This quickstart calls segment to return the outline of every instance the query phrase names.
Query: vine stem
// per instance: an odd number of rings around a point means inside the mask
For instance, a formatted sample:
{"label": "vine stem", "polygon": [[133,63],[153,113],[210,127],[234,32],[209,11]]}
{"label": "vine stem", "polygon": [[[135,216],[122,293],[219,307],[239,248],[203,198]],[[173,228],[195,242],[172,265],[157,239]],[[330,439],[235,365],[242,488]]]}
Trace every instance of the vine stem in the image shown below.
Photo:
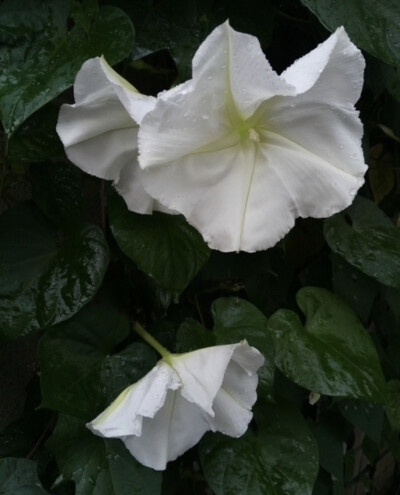
{"label": "vine stem", "polygon": [[135,332],[139,334],[142,339],[144,340],[152,347],[164,358],[168,358],[171,354],[171,352],[169,351],[163,346],[152,336],[137,322],[133,322],[133,328]]}

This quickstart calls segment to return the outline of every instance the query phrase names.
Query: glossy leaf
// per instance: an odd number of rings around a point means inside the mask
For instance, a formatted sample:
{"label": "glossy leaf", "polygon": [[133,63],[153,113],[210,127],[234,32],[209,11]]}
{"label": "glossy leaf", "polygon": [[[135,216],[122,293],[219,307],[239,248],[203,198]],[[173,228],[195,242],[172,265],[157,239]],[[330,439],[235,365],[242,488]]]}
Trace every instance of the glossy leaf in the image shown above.
{"label": "glossy leaf", "polygon": [[56,132],[56,126],[59,110],[58,106],[51,103],[49,103],[37,111],[26,120],[23,123],[17,130],[8,144],[8,156],[10,160],[34,162],[39,162],[47,160],[55,156],[63,156],[63,146]]}
{"label": "glossy leaf", "polygon": [[81,177],[78,174],[76,168],[66,164],[48,162],[33,165],[30,171],[32,186],[32,191],[33,199],[45,215],[57,225],[64,229],[72,227],[83,223],[83,201]]}
{"label": "glossy leaf", "polygon": [[238,342],[243,339],[246,339],[250,345],[256,347],[263,355],[265,359],[265,364],[258,370],[259,380],[258,393],[265,399],[271,400],[273,387],[275,366],[273,356],[273,344],[267,329],[267,318],[253,305],[247,301],[236,298],[220,298],[213,303],[212,310],[214,321],[214,331],[217,344],[226,344]]}
{"label": "glossy leaf", "polygon": [[255,432],[249,429],[243,437],[234,439],[218,434],[207,434],[200,443],[200,456],[205,477],[214,492],[218,495],[232,495],[236,494],[247,495],[261,494],[266,495],[311,495],[318,468],[318,450],[317,445],[301,415],[292,407],[279,405],[275,406],[269,405],[259,410],[259,416],[256,416],[257,428]]}
{"label": "glossy leaf", "polygon": [[383,421],[383,406],[379,404],[376,404],[359,400],[347,399],[340,402],[339,407],[342,414],[350,423],[356,426],[366,433],[369,437],[379,444],[381,440]]}
{"label": "glossy leaf", "polygon": [[274,353],[276,365],[289,379],[313,392],[336,396],[343,396],[385,402],[385,384],[377,353],[371,338],[354,313],[342,300],[325,289],[307,287],[298,291],[297,302],[307,320],[303,326],[297,314],[289,310],[279,310],[269,319],[268,327],[274,338]]}
{"label": "glossy leaf", "polygon": [[334,292],[345,300],[354,311],[364,324],[367,324],[378,289],[378,285],[376,281],[348,263],[340,256],[332,254],[332,279]]}
{"label": "glossy leaf", "polygon": [[111,307],[103,304],[91,304],[68,321],[49,329],[41,340],[39,350],[41,373],[42,406],[88,420],[92,419],[113,400],[122,390],[142,377],[155,363],[154,352],[147,346],[141,343],[132,344],[117,354],[111,354],[119,343],[129,335],[129,322],[117,311]]}
{"label": "glossy leaf", "polygon": [[202,348],[216,345],[216,342],[214,333],[206,329],[199,323],[193,320],[186,320],[178,329],[176,335],[176,352],[180,353],[189,352]]}
{"label": "glossy leaf", "polygon": [[136,47],[134,53],[137,57],[161,49],[168,49],[176,63],[179,70],[179,78],[183,80],[189,78],[191,74],[191,60],[199,45],[214,27],[228,19],[236,29],[248,32],[258,37],[264,46],[268,45],[273,33],[275,12],[265,0],[253,0],[250,8],[242,2],[233,2],[229,0],[222,0],[207,2],[196,0],[176,0],[172,2],[165,0],[157,1],[149,0],[145,2],[125,2],[124,7],[134,20],[137,31]]}
{"label": "glossy leaf", "polygon": [[0,491],[1,495],[45,495],[49,493],[43,489],[38,477],[35,462],[31,460],[22,458],[5,458],[0,460]]}
{"label": "glossy leaf", "polygon": [[386,413],[392,429],[396,431],[400,431],[400,380],[390,380],[388,383],[388,399],[386,407]]}
{"label": "glossy leaf", "polygon": [[346,432],[344,427],[346,423],[339,417],[335,414],[328,412],[322,412],[318,417],[318,423],[311,423],[310,427],[317,441],[319,449],[319,465],[332,475],[337,480],[342,484],[344,476],[343,450],[343,445],[345,440]]}
{"label": "glossy leaf", "polygon": [[0,34],[8,43],[1,48],[0,67],[2,71],[2,77],[0,83],[0,115],[7,135],[11,136],[24,121],[37,110],[72,85],[76,74],[83,62],[89,58],[103,54],[110,64],[114,64],[128,55],[133,45],[133,27],[128,16],[116,8],[107,6],[99,8],[98,12],[90,18],[86,30],[77,24],[67,33],[68,2],[57,0],[44,3],[36,0],[31,2],[5,2],[0,9]]}
{"label": "glossy leaf", "polygon": [[182,216],[165,214],[156,212],[151,215],[141,215],[130,212],[121,198],[114,194],[109,200],[109,213],[111,229],[114,236],[122,251],[137,264],[140,269],[152,277],[165,288],[173,292],[179,293],[183,290],[197,273],[203,264],[207,261],[210,251],[199,233],[185,221]]}
{"label": "glossy leaf", "polygon": [[400,288],[400,231],[395,227],[387,216],[372,202],[362,197],[358,197],[348,209],[326,220],[324,224],[324,235],[332,251],[346,259],[352,265],[371,277],[388,286]]}
{"label": "glossy leaf", "polygon": [[119,439],[104,439],[94,435],[85,427],[85,422],[69,416],[61,415],[56,428],[47,445],[54,454],[59,468],[64,479],[76,481],[76,495],[158,495],[161,490],[161,474],[139,464],[128,451]]}
{"label": "glossy leaf", "polygon": [[62,321],[70,317],[92,299],[101,284],[108,262],[108,247],[101,231],[97,226],[84,225],[65,236],[44,218],[32,203],[22,203],[0,216],[0,338],[14,338],[28,334]]}
{"label": "glossy leaf", "polygon": [[377,2],[373,0],[349,0],[345,2],[338,0],[301,0],[304,5],[309,8],[330,31],[334,31],[338,27],[343,25],[353,42],[376,57],[395,65],[400,65],[400,33],[398,27],[400,20],[400,3],[396,0],[385,0],[385,2]]}

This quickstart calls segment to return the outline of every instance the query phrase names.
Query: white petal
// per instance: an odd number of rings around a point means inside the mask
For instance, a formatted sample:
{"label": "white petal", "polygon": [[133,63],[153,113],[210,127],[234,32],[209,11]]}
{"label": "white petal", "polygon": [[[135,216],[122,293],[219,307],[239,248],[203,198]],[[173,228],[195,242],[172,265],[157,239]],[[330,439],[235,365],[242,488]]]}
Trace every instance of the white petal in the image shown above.
{"label": "white petal", "polygon": [[214,415],[212,405],[215,397],[223,381],[227,367],[235,350],[241,344],[233,344],[231,345],[215,346],[201,349],[188,353],[177,355],[173,355],[171,359],[171,365],[179,376],[182,383],[181,393],[183,397],[201,407],[207,414]]}
{"label": "white petal", "polygon": [[306,55],[298,60],[281,74],[281,78],[297,88],[298,94],[310,91],[308,97],[310,101],[330,103],[334,105],[353,105],[359,98],[363,84],[363,74],[365,62],[361,52],[349,39],[343,27],[341,27],[324,42]]}
{"label": "white petal", "polygon": [[221,432],[227,435],[235,437],[241,436],[247,429],[248,425],[252,418],[251,409],[257,398],[256,390],[258,382],[257,370],[263,364],[264,359],[260,352],[253,347],[248,346],[247,341],[242,341],[235,350],[231,361],[227,367],[222,385],[213,403],[214,417],[209,417],[208,421],[212,430]]}
{"label": "white petal", "polygon": [[298,216],[326,217],[339,211],[351,204],[358,189],[364,181],[361,177],[355,176],[338,167],[322,157],[316,155],[301,146],[278,135],[267,133],[268,144],[259,148],[255,169],[252,188],[249,196],[242,238],[241,249],[250,251],[264,249],[272,246],[289,231]]}
{"label": "white petal", "polygon": [[231,97],[238,112],[244,118],[250,116],[256,109],[259,103],[276,95],[296,94],[295,88],[277,75],[267,60],[256,37],[248,34],[238,32],[231,28],[228,21],[215,29],[200,46],[193,59],[193,79],[197,86],[201,85],[208,86],[212,91],[220,96]]}
{"label": "white petal", "polygon": [[107,437],[123,437],[129,435],[142,435],[142,417],[153,418],[164,404],[168,389],[176,390],[180,385],[180,381],[173,369],[167,365],[161,360],[152,370],[136,383],[124,390],[111,405],[92,421],[86,425],[92,432],[100,436]]}
{"label": "white petal", "polygon": [[122,439],[128,449],[136,459],[144,465],[157,470],[165,470],[167,462],[173,460],[195,445],[209,428],[204,412],[196,405],[181,396],[179,391],[169,391],[163,406],[152,419],[144,418],[141,437],[129,436]]}
{"label": "white petal", "polygon": [[144,117],[139,134],[140,164],[144,170],[143,183],[147,192],[167,208],[181,213],[199,230],[210,247],[223,251],[255,251],[273,246],[289,231],[298,216],[326,217],[348,206],[361,185],[366,168],[361,147],[362,126],[353,105],[360,93],[364,62],[359,50],[351,43],[342,28],[315,50],[298,61],[279,78],[270,68],[254,38],[237,33],[226,24],[217,28],[200,47],[193,62],[194,74],[193,80],[161,96],[154,109]]}
{"label": "white petal", "polygon": [[103,59],[97,57],[89,60],[83,65],[76,78],[74,89],[76,101],[75,105],[62,105],[57,126],[57,131],[64,145],[67,157],[84,171],[99,178],[113,180],[117,189],[124,198],[131,210],[140,213],[151,213],[153,206],[153,199],[143,190],[137,158],[137,141],[138,125],[131,117],[121,102],[123,100],[128,107],[137,101],[138,115],[141,119],[146,104],[148,110],[153,107],[154,98],[142,96],[126,81],[116,74]]}
{"label": "white petal", "polygon": [[226,391],[223,386],[219,391],[214,401],[213,408],[215,412],[214,417],[209,417],[208,422],[212,431],[218,431],[226,435],[234,437],[238,437],[244,434],[248,427],[253,415],[250,409],[247,408],[241,404]]}
{"label": "white petal", "polygon": [[236,125],[238,120],[249,117],[263,100],[277,94],[295,94],[295,88],[289,85],[274,72],[266,59],[256,38],[252,36],[234,31],[228,23],[224,23],[213,31],[198,49],[193,60],[193,79],[160,95],[153,111],[148,112],[141,123],[139,138],[140,148],[140,165],[144,168],[178,159],[189,153],[197,153],[205,147],[209,149],[221,149],[220,139],[228,139],[232,129],[232,124]]}

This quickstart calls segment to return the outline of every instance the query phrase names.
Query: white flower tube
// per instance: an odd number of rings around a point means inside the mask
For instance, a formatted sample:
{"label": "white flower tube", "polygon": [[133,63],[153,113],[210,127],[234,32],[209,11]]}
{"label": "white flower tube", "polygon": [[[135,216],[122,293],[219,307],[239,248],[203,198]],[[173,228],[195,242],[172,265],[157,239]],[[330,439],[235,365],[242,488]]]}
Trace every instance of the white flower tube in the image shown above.
{"label": "white flower tube", "polygon": [[183,214],[189,222],[197,228],[211,247],[223,251],[255,251],[271,247],[289,231],[297,217],[327,217],[349,206],[363,182],[366,169],[361,146],[362,126],[354,106],[362,90],[364,62],[361,52],[352,44],[343,28],[339,28],[330,38],[296,62],[279,76],[272,69],[255,37],[236,32],[227,22],[214,30],[199,48],[193,60],[193,79],[159,96],[155,105],[142,119],[139,134],[139,163],[144,170],[143,183],[148,193],[168,208]]}
{"label": "white flower tube", "polygon": [[[94,434],[109,438],[120,438],[135,458],[144,465],[157,470],[164,470],[168,461],[174,460],[197,443],[207,430],[218,431],[234,437],[240,436],[245,432],[252,417],[251,409],[257,398],[256,389],[258,381],[257,370],[263,364],[264,359],[257,349],[249,346],[245,340],[236,344],[215,346],[183,354],[171,354],[164,350],[164,356],[151,371],[140,380],[123,391],[109,407],[87,425]],[[141,329],[141,336],[145,330]]]}
{"label": "white flower tube", "polygon": [[144,190],[141,179],[141,170],[138,164],[137,152],[138,146],[137,140],[138,126],[145,113],[154,107],[155,98],[141,94],[109,66],[103,57],[96,57],[85,62],[76,77],[74,87],[75,104],[61,106],[57,127],[57,131],[64,145],[67,156],[75,164],[84,171],[99,178],[112,180],[116,189],[125,200],[129,209],[138,213],[151,213],[154,207],[152,198]]}

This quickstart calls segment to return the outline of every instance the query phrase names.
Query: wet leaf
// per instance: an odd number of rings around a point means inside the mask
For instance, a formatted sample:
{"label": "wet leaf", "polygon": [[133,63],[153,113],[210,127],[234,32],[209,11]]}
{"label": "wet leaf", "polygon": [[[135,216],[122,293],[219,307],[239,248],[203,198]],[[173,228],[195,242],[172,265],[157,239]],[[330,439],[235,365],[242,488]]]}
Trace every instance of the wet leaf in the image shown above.
{"label": "wet leaf", "polygon": [[32,460],[20,458],[5,458],[0,460],[0,491],[1,495],[45,495],[49,493],[43,489],[38,477],[36,467],[36,463]]}
{"label": "wet leaf", "polygon": [[166,289],[176,293],[182,292],[187,285],[191,281],[208,258],[210,251],[199,233],[180,215],[169,215],[157,212],[150,215],[142,215],[130,212],[127,208],[122,198],[113,193],[109,202],[109,211],[111,230],[122,251],[135,262],[138,267],[147,274],[152,277]]}
{"label": "wet leaf", "polygon": [[289,310],[279,310],[268,320],[268,328],[274,339],[274,355],[276,365],[289,379],[313,392],[329,395],[351,397],[384,402],[386,387],[379,360],[373,341],[352,310],[339,298],[325,289],[306,287],[298,292],[297,301],[306,319],[304,326],[296,313]]}
{"label": "wet leaf", "polygon": [[17,205],[0,216],[0,338],[15,338],[29,334],[69,318],[92,299],[101,284],[108,262],[108,247],[100,229],[92,225],[84,225],[69,232],[67,236],[50,224],[34,205],[28,202]]}
{"label": "wet leaf", "polygon": [[158,495],[161,491],[161,473],[140,465],[131,455],[119,439],[104,439],[94,435],[86,428],[84,421],[65,415],[60,415],[58,423],[54,432],[47,445],[55,456],[58,465],[64,479],[76,481],[76,495]]}
{"label": "wet leaf", "polygon": [[10,137],[25,120],[37,110],[72,85],[76,74],[84,61],[91,57],[104,55],[110,64],[114,64],[128,55],[133,45],[133,27],[127,15],[117,8],[108,6],[102,7],[90,18],[90,25],[86,32],[81,26],[77,25],[67,32],[68,1],[54,0],[50,2],[42,2],[35,0],[28,2],[13,2],[9,0],[0,7],[0,40],[4,42],[0,50],[0,67],[2,75],[0,79],[0,115],[6,134]]}
{"label": "wet leaf", "polygon": [[400,65],[400,32],[398,28],[400,20],[400,3],[396,0],[385,0],[385,2],[377,2],[373,0],[349,0],[345,2],[338,0],[301,0],[304,5],[309,8],[328,29],[332,31],[343,25],[354,43],[378,58],[394,65]]}
{"label": "wet leaf", "polygon": [[112,354],[118,344],[128,336],[130,327],[127,319],[116,310],[104,304],[93,304],[85,308],[68,321],[49,329],[41,340],[39,350],[41,373],[42,406],[88,420],[92,419],[104,409],[125,388],[138,380],[148,372],[156,361],[154,353],[149,347],[141,343],[134,343],[118,353]]}
{"label": "wet leaf", "polygon": [[216,495],[231,495],[235,494],[248,495],[258,494],[269,495],[311,495],[318,468],[318,448],[315,440],[312,436],[305,421],[296,409],[283,405],[268,405],[259,410],[258,416],[256,416],[257,428],[255,432],[250,429],[240,438],[234,439],[218,434],[208,434],[200,441],[200,457],[206,479]]}
{"label": "wet leaf", "polygon": [[333,252],[341,256],[353,266],[382,283],[391,287],[400,288],[400,231],[395,227],[387,216],[373,202],[361,197],[357,197],[353,204],[344,211],[324,221],[324,233],[326,240]]}

